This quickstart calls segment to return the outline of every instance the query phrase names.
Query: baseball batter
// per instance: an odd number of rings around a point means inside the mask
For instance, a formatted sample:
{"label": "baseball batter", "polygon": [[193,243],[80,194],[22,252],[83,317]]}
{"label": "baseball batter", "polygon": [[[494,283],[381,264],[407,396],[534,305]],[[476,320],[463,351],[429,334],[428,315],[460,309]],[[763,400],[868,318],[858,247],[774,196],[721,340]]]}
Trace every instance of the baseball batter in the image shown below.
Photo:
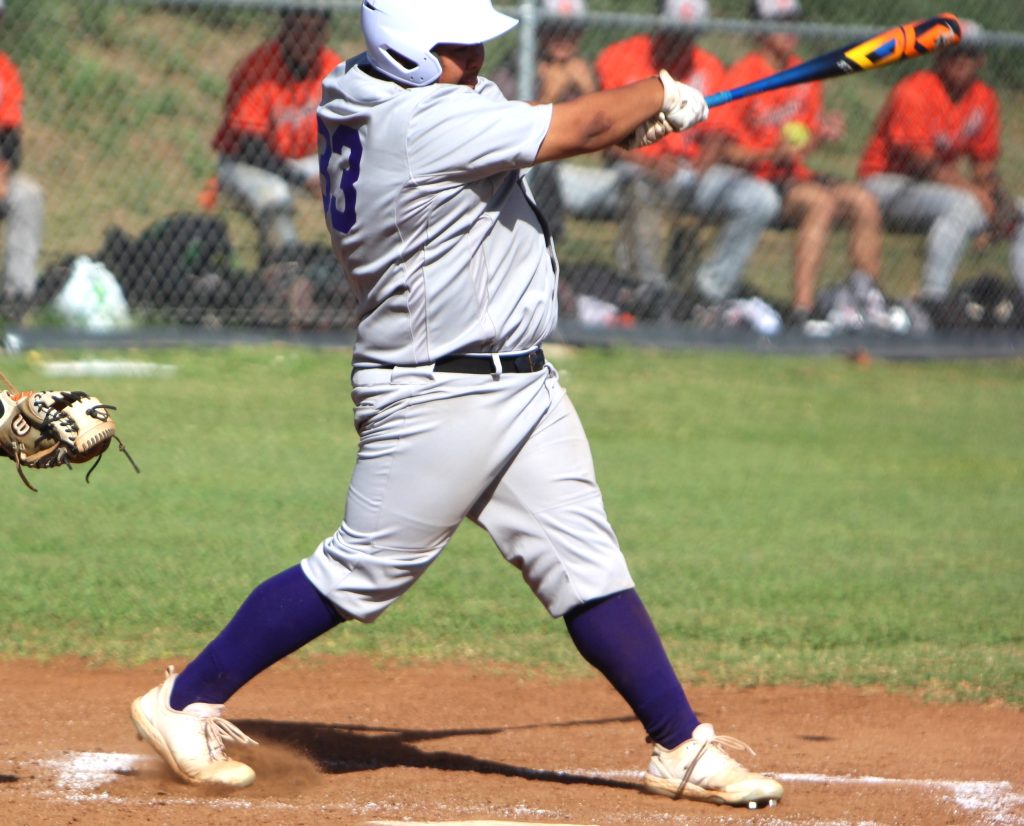
{"label": "baseball batter", "polygon": [[557,262],[549,234],[523,177],[528,166],[618,145],[641,146],[706,119],[708,110],[701,93],[664,75],[551,106],[509,101],[480,73],[486,42],[510,30],[517,21],[494,10],[490,0],[363,0],[361,19],[368,50],[328,75],[318,113],[323,202],[334,250],[361,303],[352,379],[359,447],[341,527],[300,564],[257,586],[221,634],[178,676],[169,668],[164,682],[133,702],[132,717],[139,734],[187,781],[246,786],[255,780],[252,768],[225,755],[224,740],[252,742],[221,715],[223,703],[254,675],[342,621],[372,622],[420,577],[466,517],[484,527],[553,617],[563,617],[576,648],[622,693],[656,745],[642,785],[650,792],[735,805],[764,806],[782,797],[780,783],[745,769],[722,749],[743,745],[696,719],[638,594],[606,516],[583,426],[540,346],[556,324]]}

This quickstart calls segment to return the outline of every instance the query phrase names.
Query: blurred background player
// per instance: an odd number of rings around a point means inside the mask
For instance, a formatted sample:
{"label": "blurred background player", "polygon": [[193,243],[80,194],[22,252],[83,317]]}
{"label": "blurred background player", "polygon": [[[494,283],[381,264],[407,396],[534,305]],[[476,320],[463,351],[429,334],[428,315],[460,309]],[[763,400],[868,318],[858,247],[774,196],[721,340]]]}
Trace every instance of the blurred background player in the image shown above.
{"label": "blurred background player", "polygon": [[[721,226],[714,244],[695,270],[696,287],[703,299],[716,303],[728,297],[728,289],[739,282],[763,232],[778,211],[780,198],[772,185],[740,168],[719,163],[725,138],[719,128],[721,117],[717,111],[708,121],[684,133],[674,133],[654,145],[629,152],[612,150],[618,159],[633,169],[629,206],[622,222],[622,249],[626,251],[628,268],[647,285],[656,313],[673,310],[664,300],[671,275],[665,252],[664,221],[686,211]],[[695,43],[699,25],[709,17],[707,0],[662,0],[658,11],[665,25],[651,34],[639,34],[607,46],[598,56],[594,64],[603,89],[616,88],[663,70],[706,94],[723,89],[724,68],[718,57]],[[666,245],[672,250],[685,245],[678,242]]]}
{"label": "blurred background player", "polygon": [[960,44],[937,52],[932,67],[913,73],[895,85],[881,110],[858,170],[864,184],[878,198],[887,224],[897,230],[926,232],[926,250],[917,300],[931,316],[939,316],[969,239],[987,233],[988,239],[1010,238],[1010,269],[1018,286],[1024,291],[1024,229],[1020,220],[1022,204],[1008,193],[997,170],[1001,149],[1000,103],[996,91],[979,78],[985,60],[982,28],[972,20],[961,20],[963,30]]}
{"label": "blurred background player", "polygon": [[[584,0],[542,0],[541,7],[544,13],[537,27],[538,42],[535,91],[531,99],[538,103],[560,103],[597,90],[598,84],[591,64],[579,49],[585,29],[585,16],[588,10]],[[621,211],[621,175],[614,169],[600,165],[555,161],[533,167],[528,176],[530,186],[556,240],[563,238],[566,215],[587,219],[616,219]],[[514,53],[496,72],[495,81],[509,99],[519,98],[518,80],[513,65],[518,56]]]}
{"label": "blurred background player", "polygon": [[[589,220],[619,221],[623,213],[624,170],[612,164],[595,163],[590,158],[583,162],[567,159],[535,165],[528,172],[529,185],[544,216],[554,241],[559,242],[565,237],[567,217]],[[598,85],[591,63],[580,51],[588,8],[584,0],[541,0],[542,13],[537,28],[537,61],[534,93],[527,98],[538,103],[561,103],[597,90]],[[629,326],[636,320],[610,299],[619,299],[619,279],[607,272],[595,278],[589,269],[571,265],[562,271],[559,286],[560,311],[565,318],[575,318],[587,325],[606,326]],[[493,79],[508,99],[518,99],[520,95],[517,67],[518,55],[513,51],[495,70]]]}
{"label": "blurred background player", "polygon": [[317,141],[316,109],[320,101],[322,80],[342,59],[326,45],[330,20],[327,10],[282,10],[277,35],[257,48],[237,64],[230,79],[223,119],[212,144],[219,153],[218,180],[219,192],[253,218],[257,227],[261,261],[266,262],[287,251],[299,241],[293,222],[293,188],[320,199]]}
{"label": "blurred background player", "polygon": [[[840,113],[823,111],[822,83],[802,83],[745,98],[722,107],[721,117],[733,136],[724,157],[774,185],[782,196],[779,221],[795,227],[792,298],[787,317],[790,326],[802,327],[814,310],[818,279],[830,233],[837,223],[848,226],[848,256],[852,270],[848,287],[859,303],[855,320],[847,319],[854,327],[860,322],[888,328],[889,318],[886,302],[876,283],[880,271],[883,236],[881,213],[873,196],[860,184],[817,173],[806,164],[807,155],[822,143],[843,138],[846,124]],[[783,30],[757,35],[755,49],[735,62],[728,71],[724,88],[735,88],[803,62],[796,52],[798,35]],[[803,14],[799,0],[753,0],[749,12],[754,19],[778,22],[797,19]],[[738,286],[735,282],[721,284],[719,290],[728,295]]]}
{"label": "blurred background player", "polygon": [[537,94],[535,98],[538,103],[558,103],[595,91],[598,87],[592,68],[579,51],[579,43],[584,30],[584,18],[587,12],[585,0],[543,0],[542,5],[549,16],[544,17],[538,26],[539,50],[537,69]]}
{"label": "blurred background player", "polygon": [[[6,308],[4,313],[16,318],[27,308],[36,291],[39,255],[42,239],[44,211],[44,197],[41,185],[21,170],[22,152],[23,88],[18,68],[6,53],[0,52],[0,217],[6,223],[4,260],[3,297]],[[4,1],[0,0],[0,20],[5,13]]]}

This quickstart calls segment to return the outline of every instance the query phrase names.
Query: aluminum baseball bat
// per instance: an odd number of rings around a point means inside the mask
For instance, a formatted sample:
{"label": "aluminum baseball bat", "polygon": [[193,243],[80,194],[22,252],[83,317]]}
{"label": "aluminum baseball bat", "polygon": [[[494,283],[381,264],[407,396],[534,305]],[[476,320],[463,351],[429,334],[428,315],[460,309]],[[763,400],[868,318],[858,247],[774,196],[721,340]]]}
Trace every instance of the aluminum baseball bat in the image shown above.
{"label": "aluminum baseball bat", "polygon": [[960,20],[952,13],[943,13],[933,17],[893,27],[872,37],[823,54],[790,68],[740,87],[712,94],[705,99],[710,108],[742,98],[779,88],[873,69],[899,61],[914,58],[958,43],[961,36]]}

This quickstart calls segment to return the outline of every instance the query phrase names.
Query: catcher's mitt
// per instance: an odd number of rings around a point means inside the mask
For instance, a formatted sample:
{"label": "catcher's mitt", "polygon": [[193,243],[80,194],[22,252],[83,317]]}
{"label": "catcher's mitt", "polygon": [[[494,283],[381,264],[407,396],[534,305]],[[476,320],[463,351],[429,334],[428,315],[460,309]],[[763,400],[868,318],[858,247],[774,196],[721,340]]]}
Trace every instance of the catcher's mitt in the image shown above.
{"label": "catcher's mitt", "polygon": [[82,391],[18,391],[0,390],[0,450],[15,462],[22,481],[32,490],[37,490],[24,475],[24,467],[42,469],[97,460],[86,475],[86,481],[112,441],[116,441],[136,471],[140,471],[116,434],[116,427],[108,411],[115,409]]}

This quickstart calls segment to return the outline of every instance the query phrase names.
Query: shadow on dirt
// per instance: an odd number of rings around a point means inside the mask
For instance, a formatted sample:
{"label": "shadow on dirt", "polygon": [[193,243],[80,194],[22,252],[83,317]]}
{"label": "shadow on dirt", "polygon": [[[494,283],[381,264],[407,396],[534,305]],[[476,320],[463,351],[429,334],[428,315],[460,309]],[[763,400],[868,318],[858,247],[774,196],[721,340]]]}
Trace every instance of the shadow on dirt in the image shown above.
{"label": "shadow on dirt", "polygon": [[432,768],[440,770],[524,778],[568,785],[586,785],[634,790],[636,784],[629,781],[520,766],[451,751],[423,750],[417,744],[457,737],[488,737],[511,731],[614,724],[632,721],[630,716],[567,721],[527,725],[454,729],[408,729],[353,725],[335,725],[254,720],[236,720],[239,727],[262,744],[278,744],[300,752],[314,762],[324,774],[335,774],[398,767]]}

